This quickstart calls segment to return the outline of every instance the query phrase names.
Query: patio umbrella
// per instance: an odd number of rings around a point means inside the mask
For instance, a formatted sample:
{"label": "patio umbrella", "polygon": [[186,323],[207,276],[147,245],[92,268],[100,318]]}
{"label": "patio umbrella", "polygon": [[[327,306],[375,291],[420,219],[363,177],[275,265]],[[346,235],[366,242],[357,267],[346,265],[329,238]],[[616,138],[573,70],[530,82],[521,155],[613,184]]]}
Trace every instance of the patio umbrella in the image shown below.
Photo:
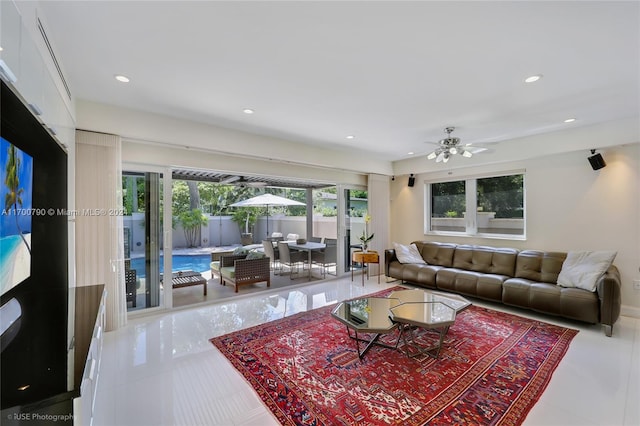
{"label": "patio umbrella", "polygon": [[265,193],[230,205],[234,207],[267,207],[267,237],[269,234],[269,206],[304,206],[307,204],[283,197],[267,193]]}

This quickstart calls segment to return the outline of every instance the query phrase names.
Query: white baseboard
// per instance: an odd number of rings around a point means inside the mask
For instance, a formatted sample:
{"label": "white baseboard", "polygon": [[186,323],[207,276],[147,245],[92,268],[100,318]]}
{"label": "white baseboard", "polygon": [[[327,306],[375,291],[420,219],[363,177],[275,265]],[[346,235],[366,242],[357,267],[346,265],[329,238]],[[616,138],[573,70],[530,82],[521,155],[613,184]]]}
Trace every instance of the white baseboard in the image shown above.
{"label": "white baseboard", "polygon": [[622,305],[621,308],[621,315],[640,319],[640,308],[630,306],[626,305]]}

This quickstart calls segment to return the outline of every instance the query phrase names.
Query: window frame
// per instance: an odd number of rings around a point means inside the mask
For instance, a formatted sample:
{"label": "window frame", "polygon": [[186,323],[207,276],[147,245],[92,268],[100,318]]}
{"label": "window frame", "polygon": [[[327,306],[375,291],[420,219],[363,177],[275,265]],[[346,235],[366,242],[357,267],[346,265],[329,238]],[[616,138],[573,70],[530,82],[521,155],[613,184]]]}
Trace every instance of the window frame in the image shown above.
{"label": "window frame", "polygon": [[[466,237],[511,240],[523,241],[527,239],[527,231],[526,174],[526,170],[511,170],[502,172],[453,177],[448,179],[444,178],[439,179],[435,178],[424,181],[424,234],[429,235]],[[504,177],[515,175],[522,175],[523,207],[523,230],[521,234],[478,232],[477,199],[477,183],[480,179]],[[432,230],[432,224],[431,185],[448,182],[461,181],[465,182],[465,231],[446,231]]]}

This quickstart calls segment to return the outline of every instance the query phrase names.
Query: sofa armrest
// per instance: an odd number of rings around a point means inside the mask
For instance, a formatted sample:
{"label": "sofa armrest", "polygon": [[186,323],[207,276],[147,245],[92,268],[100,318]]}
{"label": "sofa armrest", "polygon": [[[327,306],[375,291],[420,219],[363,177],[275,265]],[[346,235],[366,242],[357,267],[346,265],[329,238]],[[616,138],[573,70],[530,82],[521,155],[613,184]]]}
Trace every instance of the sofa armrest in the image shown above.
{"label": "sofa armrest", "polygon": [[255,282],[258,281],[266,281],[270,279],[270,257],[264,257],[257,259],[239,259],[235,261],[235,283],[241,283],[247,281]]}
{"label": "sofa armrest", "polygon": [[621,308],[621,281],[619,272],[616,266],[612,265],[605,274],[601,280],[597,283],[597,292],[600,303],[600,321],[605,327],[605,334],[610,337],[612,333],[613,326],[619,317]]}
{"label": "sofa armrest", "polygon": [[392,261],[396,261],[398,260],[396,254],[395,249],[386,249],[385,252],[385,276],[389,277],[389,266]]}

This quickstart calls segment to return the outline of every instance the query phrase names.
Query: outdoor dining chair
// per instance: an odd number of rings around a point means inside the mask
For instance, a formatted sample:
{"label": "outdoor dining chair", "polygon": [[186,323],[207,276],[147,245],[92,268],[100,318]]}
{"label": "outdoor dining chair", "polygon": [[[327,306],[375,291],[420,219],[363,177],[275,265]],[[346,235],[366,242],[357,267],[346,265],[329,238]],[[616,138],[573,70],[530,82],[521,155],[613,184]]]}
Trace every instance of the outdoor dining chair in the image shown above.
{"label": "outdoor dining chair", "polygon": [[264,250],[265,255],[269,257],[271,261],[271,269],[274,270],[275,275],[277,261],[279,260],[279,250],[275,249],[272,241],[267,240],[263,240],[262,243]]}
{"label": "outdoor dining chair", "polygon": [[278,242],[278,247],[280,267],[280,273],[282,276],[283,270],[283,266],[288,266],[290,273],[290,278],[293,279],[293,271],[295,266],[296,274],[300,273],[299,272],[299,264],[302,263],[304,271],[304,264],[307,259],[306,253],[299,251],[294,251],[290,250],[289,245],[285,242]]}
{"label": "outdoor dining chair", "polygon": [[329,266],[337,266],[337,239],[325,238],[324,242],[326,246],[324,249],[317,251],[313,251],[311,254],[312,262],[317,264],[321,266],[323,278],[326,278],[327,268]]}

